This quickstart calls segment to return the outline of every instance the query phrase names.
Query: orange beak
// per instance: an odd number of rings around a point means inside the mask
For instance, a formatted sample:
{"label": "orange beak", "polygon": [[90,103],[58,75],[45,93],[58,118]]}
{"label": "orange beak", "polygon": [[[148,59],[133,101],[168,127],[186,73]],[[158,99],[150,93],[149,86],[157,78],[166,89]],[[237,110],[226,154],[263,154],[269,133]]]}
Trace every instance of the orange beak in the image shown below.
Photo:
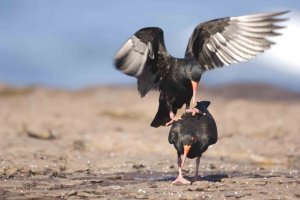
{"label": "orange beak", "polygon": [[190,145],[184,145],[184,153],[182,162],[181,167],[182,168],[183,168],[187,155],[191,147]]}
{"label": "orange beak", "polygon": [[192,102],[193,105],[195,105],[196,99],[196,95],[197,89],[199,82],[193,81],[191,81],[193,93]]}

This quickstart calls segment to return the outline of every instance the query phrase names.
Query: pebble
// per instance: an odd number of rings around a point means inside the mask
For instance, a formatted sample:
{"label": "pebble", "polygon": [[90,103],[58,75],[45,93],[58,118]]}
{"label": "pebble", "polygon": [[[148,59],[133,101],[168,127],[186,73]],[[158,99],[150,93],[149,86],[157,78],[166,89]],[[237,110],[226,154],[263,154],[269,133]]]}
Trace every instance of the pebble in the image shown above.
{"label": "pebble", "polygon": [[260,182],[254,182],[254,185],[259,186],[264,186],[268,183],[266,181],[262,181]]}
{"label": "pebble", "polygon": [[203,188],[196,186],[197,187],[190,186],[187,191],[200,191],[198,192],[204,191],[204,188]]}
{"label": "pebble", "polygon": [[208,167],[210,169],[216,169],[217,167],[213,164],[209,164]]}
{"label": "pebble", "polygon": [[65,199],[71,196],[76,196],[77,195],[77,191],[73,190],[74,191],[71,191],[63,195],[64,200]]}
{"label": "pebble", "polygon": [[73,141],[73,148],[76,150],[81,151],[85,151],[86,150],[86,146],[85,141],[81,140],[77,140]]}
{"label": "pebble", "polygon": [[294,194],[295,197],[300,198],[300,193],[296,193],[298,194]]}
{"label": "pebble", "polygon": [[9,168],[5,170],[5,174],[8,178],[12,178],[16,173],[17,175],[17,173],[19,169],[17,168]]}
{"label": "pebble", "polygon": [[6,171],[6,169],[4,168],[0,168],[0,175],[5,175]]}
{"label": "pebble", "polygon": [[251,196],[251,193],[237,193],[235,196],[235,198],[242,198],[247,196]]}
{"label": "pebble", "polygon": [[133,167],[134,169],[138,169],[145,168],[145,165],[141,164],[134,164]]}
{"label": "pebble", "polygon": [[158,185],[154,184],[149,184],[149,188],[158,188]]}
{"label": "pebble", "polygon": [[102,182],[104,181],[102,180],[90,180],[89,182],[93,184],[103,183]]}
{"label": "pebble", "polygon": [[108,176],[107,178],[113,180],[123,179],[123,176],[121,175],[110,175],[112,176]]}
{"label": "pebble", "polygon": [[224,195],[224,197],[235,197],[236,194],[233,192],[225,192]]}
{"label": "pebble", "polygon": [[38,139],[42,139],[47,140],[55,139],[56,137],[53,133],[51,129],[47,130],[28,130],[26,129],[24,130],[26,134],[30,137]]}

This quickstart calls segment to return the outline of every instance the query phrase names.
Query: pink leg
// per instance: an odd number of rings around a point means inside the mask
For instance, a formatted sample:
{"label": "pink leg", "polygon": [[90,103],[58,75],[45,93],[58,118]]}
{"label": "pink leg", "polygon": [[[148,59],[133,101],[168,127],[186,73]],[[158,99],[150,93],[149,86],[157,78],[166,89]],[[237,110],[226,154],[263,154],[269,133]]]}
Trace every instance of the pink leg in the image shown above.
{"label": "pink leg", "polygon": [[197,89],[199,82],[191,81],[193,94],[192,99],[192,106],[195,106],[196,100],[196,95]]}
{"label": "pink leg", "polygon": [[177,178],[175,178],[177,179],[173,181],[172,184],[180,183],[185,184],[190,184],[190,181],[189,181],[184,178],[183,179],[182,172],[182,167],[184,163],[184,162],[181,161],[181,157],[178,157],[178,162],[179,174]]}
{"label": "pink leg", "polygon": [[198,175],[198,171],[200,162],[200,157],[197,157],[196,160],[196,170],[195,175],[193,179],[193,181],[197,181],[199,177]]}

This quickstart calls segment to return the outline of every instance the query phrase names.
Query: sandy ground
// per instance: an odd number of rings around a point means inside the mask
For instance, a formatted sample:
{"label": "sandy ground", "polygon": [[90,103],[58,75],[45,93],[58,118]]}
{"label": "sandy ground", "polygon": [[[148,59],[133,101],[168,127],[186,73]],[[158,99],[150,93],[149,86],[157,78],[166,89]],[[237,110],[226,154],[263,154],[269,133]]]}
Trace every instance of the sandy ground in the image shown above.
{"label": "sandy ground", "polygon": [[[199,99],[211,100],[212,104],[209,109],[215,118],[218,126],[219,140],[215,145],[211,146],[201,159],[200,168],[201,180],[189,185],[171,185],[171,181],[177,177],[176,150],[167,142],[169,127],[151,128],[149,125],[157,109],[158,92],[153,92],[144,99],[140,98],[135,88],[121,87],[100,87],[71,92],[41,88],[27,88],[19,89],[0,86],[0,199],[55,199],[59,198],[74,199],[92,198],[99,199],[246,199],[300,199],[300,181],[299,177],[300,161],[300,95],[294,94],[269,87],[244,85],[213,89],[199,89]],[[195,160],[188,160],[183,174],[190,179],[194,175]]]}

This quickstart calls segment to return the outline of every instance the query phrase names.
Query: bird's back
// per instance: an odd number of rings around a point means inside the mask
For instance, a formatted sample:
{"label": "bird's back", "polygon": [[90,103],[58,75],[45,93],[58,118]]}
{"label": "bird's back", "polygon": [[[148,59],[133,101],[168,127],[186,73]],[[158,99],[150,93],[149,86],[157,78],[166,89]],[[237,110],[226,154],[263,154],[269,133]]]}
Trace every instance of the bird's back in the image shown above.
{"label": "bird's back", "polygon": [[191,82],[185,76],[184,72],[188,65],[184,59],[180,59],[174,58],[169,70],[165,77],[161,82],[160,87],[159,107],[157,112],[151,124],[152,127],[158,127],[164,125],[171,120],[170,116],[170,112],[172,112],[176,115],[178,109],[180,109],[185,104],[189,106],[192,96],[193,95]]}
{"label": "bird's back", "polygon": [[181,120],[178,121],[173,124],[169,133],[169,142],[174,145],[180,154],[183,148],[179,138],[184,138],[184,135],[189,134],[195,134],[196,138],[196,142],[192,145],[188,155],[187,156],[188,158],[192,158],[203,155],[201,154],[206,151],[209,145],[216,143],[218,137],[217,133],[217,129],[215,121],[211,114],[206,110],[206,115],[198,114],[195,116],[191,116],[193,115],[189,113],[183,115]]}
{"label": "bird's back", "polygon": [[205,115],[198,115],[195,120],[194,124],[196,133],[196,135],[198,142],[196,142],[194,146],[193,144],[190,151],[190,155],[188,155],[188,157],[193,158],[197,156],[201,156],[207,149],[209,145],[215,144],[217,141],[217,129],[215,121],[213,117],[209,113]]}

